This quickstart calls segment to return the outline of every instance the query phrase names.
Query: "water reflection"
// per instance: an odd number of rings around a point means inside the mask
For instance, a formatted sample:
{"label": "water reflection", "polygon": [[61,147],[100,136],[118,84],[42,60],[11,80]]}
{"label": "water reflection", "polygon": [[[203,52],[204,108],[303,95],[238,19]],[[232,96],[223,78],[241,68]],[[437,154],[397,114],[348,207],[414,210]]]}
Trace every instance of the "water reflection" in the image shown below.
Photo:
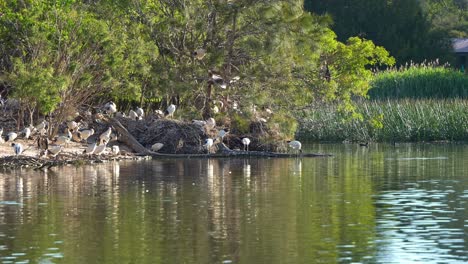
{"label": "water reflection", "polygon": [[[377,144],[364,149],[348,145],[316,145],[314,151],[336,153],[334,158],[258,159],[214,159],[162,160],[114,163],[92,166],[55,168],[44,173],[28,170],[4,171],[0,176],[0,256],[2,262],[129,263],[349,263],[353,262],[374,263],[442,262],[446,263],[467,261],[466,227],[467,169],[464,158],[468,152],[465,146],[451,147],[409,146],[396,148]],[[445,159],[430,159],[433,157],[448,157]]]}

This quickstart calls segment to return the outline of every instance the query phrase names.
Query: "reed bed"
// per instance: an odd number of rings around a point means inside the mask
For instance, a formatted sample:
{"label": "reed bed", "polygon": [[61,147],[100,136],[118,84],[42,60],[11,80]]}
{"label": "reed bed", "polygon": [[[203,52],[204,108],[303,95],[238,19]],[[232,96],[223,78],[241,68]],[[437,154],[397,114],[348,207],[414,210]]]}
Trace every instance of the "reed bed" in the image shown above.
{"label": "reed bed", "polygon": [[358,103],[357,111],[362,117],[361,119],[351,118],[346,114],[337,110],[337,106],[333,105],[322,107],[318,110],[306,112],[301,119],[297,137],[303,140],[318,141],[367,141],[390,142],[453,141],[468,141],[468,100],[457,99],[439,100],[430,99],[422,100],[403,99],[397,100],[363,101]]}
{"label": "reed bed", "polygon": [[394,68],[384,71],[376,73],[373,80],[368,94],[371,99],[420,98],[468,98],[468,75],[451,68],[447,65],[439,66],[436,61],[435,63],[409,64],[399,68]]}

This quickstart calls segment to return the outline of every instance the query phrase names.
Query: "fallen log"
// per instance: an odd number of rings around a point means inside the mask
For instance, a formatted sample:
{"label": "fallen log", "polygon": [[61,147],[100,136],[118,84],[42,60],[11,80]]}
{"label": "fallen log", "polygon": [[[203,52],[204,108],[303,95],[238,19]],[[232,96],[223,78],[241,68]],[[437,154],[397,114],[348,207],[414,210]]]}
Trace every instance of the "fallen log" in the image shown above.
{"label": "fallen log", "polygon": [[256,157],[279,158],[315,157],[328,157],[333,155],[318,153],[303,153],[299,154],[256,151],[238,151],[229,149],[224,143],[217,143],[218,153],[196,154],[170,154],[154,152],[146,148],[138,142],[118,120],[114,118],[111,118],[106,120],[120,135],[119,140],[124,143],[134,151],[135,151],[137,156],[150,156],[154,158],[216,158],[239,157]]}

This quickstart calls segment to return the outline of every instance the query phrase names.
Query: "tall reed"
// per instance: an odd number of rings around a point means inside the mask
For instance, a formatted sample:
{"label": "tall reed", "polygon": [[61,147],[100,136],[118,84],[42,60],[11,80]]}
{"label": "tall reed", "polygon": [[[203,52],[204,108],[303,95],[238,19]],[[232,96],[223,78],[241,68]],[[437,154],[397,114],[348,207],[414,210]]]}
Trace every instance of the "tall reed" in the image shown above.
{"label": "tall reed", "polygon": [[468,75],[451,68],[447,65],[439,66],[436,61],[432,63],[414,64],[408,64],[399,68],[394,68],[384,71],[376,73],[373,80],[368,95],[372,99],[407,98],[468,98]]}
{"label": "tall reed", "polygon": [[407,142],[444,140],[459,141],[468,141],[468,100],[457,99],[441,100],[428,99],[422,100],[403,99],[397,100],[363,101],[358,103],[357,112],[362,115],[362,119],[351,119],[345,114],[337,110],[336,106],[330,105],[314,111],[307,112],[301,119],[297,136],[303,140],[322,141],[388,141]]}

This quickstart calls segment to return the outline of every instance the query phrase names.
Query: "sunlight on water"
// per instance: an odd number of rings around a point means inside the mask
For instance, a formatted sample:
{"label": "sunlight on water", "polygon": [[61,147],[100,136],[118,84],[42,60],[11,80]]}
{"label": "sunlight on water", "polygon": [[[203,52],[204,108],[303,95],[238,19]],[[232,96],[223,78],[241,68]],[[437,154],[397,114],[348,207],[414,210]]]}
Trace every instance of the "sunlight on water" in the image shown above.
{"label": "sunlight on water", "polygon": [[463,263],[468,262],[467,219],[468,178],[467,147],[463,145],[403,145],[396,147],[375,144],[367,148],[351,145],[330,145],[309,145],[310,151],[335,154],[330,158],[262,159],[218,159],[162,160],[114,163],[92,166],[55,168],[46,172],[27,170],[3,171],[0,175],[0,263]]}

